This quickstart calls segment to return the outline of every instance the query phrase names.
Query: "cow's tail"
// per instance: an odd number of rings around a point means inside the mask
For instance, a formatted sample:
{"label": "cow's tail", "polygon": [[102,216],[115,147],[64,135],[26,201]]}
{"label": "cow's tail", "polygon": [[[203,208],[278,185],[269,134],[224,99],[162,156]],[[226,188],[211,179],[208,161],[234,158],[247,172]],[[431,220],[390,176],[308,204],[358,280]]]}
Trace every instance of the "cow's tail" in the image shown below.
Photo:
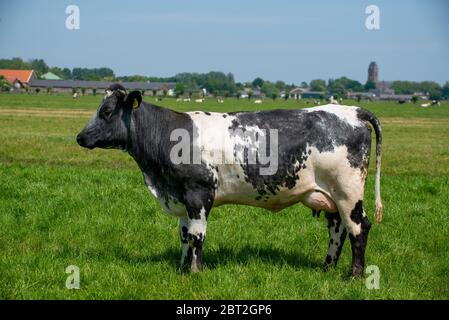
{"label": "cow's tail", "polygon": [[375,187],[375,204],[376,208],[375,217],[376,223],[380,223],[382,219],[382,204],[380,190],[380,182],[381,160],[382,138],[382,130],[380,122],[376,116],[372,113],[368,111],[363,109],[359,109],[359,114],[360,118],[370,123],[374,129],[376,136],[376,164]]}

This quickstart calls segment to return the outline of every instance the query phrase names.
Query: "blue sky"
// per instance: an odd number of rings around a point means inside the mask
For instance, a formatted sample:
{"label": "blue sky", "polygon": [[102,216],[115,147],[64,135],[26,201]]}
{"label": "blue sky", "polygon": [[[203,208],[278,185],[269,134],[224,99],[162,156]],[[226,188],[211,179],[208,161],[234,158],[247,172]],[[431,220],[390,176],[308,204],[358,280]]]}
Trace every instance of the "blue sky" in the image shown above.
{"label": "blue sky", "polygon": [[[141,74],[155,76],[169,76],[181,72],[205,72],[213,70],[233,73],[237,81],[249,81],[258,76],[272,81],[279,80],[298,83],[318,78],[336,78],[344,75],[365,83],[369,61],[377,61],[380,69],[380,78],[386,80],[432,80],[442,83],[449,80],[449,1],[441,0],[419,1],[341,1],[230,0],[222,1],[206,0],[122,1],[85,1],[15,0],[0,2],[0,57],[43,58],[51,66],[70,67],[110,67],[119,75]],[[371,31],[365,28],[365,8],[372,3],[380,8],[380,30]],[[69,30],[65,28],[66,8],[70,3],[80,7],[80,30]]]}

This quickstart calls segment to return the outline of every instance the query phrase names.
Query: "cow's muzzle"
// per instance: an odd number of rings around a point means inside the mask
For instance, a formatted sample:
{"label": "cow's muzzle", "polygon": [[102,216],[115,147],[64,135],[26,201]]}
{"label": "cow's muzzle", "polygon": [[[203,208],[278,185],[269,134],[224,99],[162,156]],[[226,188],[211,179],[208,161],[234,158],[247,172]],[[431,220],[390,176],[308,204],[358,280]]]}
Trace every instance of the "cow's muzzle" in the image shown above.
{"label": "cow's muzzle", "polygon": [[77,135],[76,140],[78,144],[82,147],[86,148],[93,149],[93,145],[88,144],[86,140],[87,140],[85,135],[82,133],[81,133]]}

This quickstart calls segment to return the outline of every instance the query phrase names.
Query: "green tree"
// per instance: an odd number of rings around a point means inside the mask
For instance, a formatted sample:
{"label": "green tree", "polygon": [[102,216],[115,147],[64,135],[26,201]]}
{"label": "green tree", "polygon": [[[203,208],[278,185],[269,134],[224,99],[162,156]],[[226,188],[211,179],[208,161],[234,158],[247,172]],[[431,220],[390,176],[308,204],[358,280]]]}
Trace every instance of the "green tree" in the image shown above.
{"label": "green tree", "polygon": [[418,98],[415,94],[414,96],[412,96],[411,100],[413,104],[416,104],[418,100]]}
{"label": "green tree", "polygon": [[316,91],[321,92],[326,90],[326,84],[325,80],[319,79],[315,79],[310,82],[310,87],[311,91]]}
{"label": "green tree", "polygon": [[262,88],[263,84],[264,84],[264,80],[262,78],[259,77],[255,78],[252,82],[252,86],[254,87],[258,87]]}
{"label": "green tree", "polygon": [[447,82],[443,85],[442,90],[442,97],[445,99],[449,99],[449,82]]}
{"label": "green tree", "polygon": [[0,69],[16,69],[20,70],[31,69],[30,65],[26,62],[21,59],[22,58],[15,57],[11,59],[0,59]]}
{"label": "green tree", "polygon": [[0,75],[0,91],[10,91],[10,90],[12,87],[12,85],[6,80],[4,76]]}
{"label": "green tree", "polygon": [[276,94],[276,98],[279,94],[279,90],[276,86],[276,85],[268,81],[265,81],[262,86],[261,91],[268,97],[273,97],[273,94]]}
{"label": "green tree", "polygon": [[365,85],[364,86],[365,91],[368,91],[372,89],[376,89],[376,85],[375,83],[371,81],[367,81]]}
{"label": "green tree", "polygon": [[303,81],[303,83],[302,81],[300,87],[303,88],[308,88],[308,86],[307,82]]}
{"label": "green tree", "polygon": [[91,68],[93,69],[85,68],[73,68],[71,75],[74,80],[91,80],[98,81],[106,79],[110,80],[115,79],[114,71],[109,68]]}
{"label": "green tree", "polygon": [[276,81],[275,85],[279,90],[283,90],[287,88],[287,86],[285,82],[278,80],[280,81]]}
{"label": "green tree", "polygon": [[156,89],[152,89],[152,94],[154,98],[157,94],[157,90]]}
{"label": "green tree", "polygon": [[30,67],[35,71],[38,76],[40,76],[48,72],[49,68],[48,66],[43,59],[34,59],[29,62]]}
{"label": "green tree", "polygon": [[63,68],[61,72],[63,79],[72,79],[72,73],[70,69],[68,68]]}
{"label": "green tree", "polygon": [[177,83],[175,87],[175,95],[178,97],[183,95],[185,91],[185,87],[184,84],[180,83]]}

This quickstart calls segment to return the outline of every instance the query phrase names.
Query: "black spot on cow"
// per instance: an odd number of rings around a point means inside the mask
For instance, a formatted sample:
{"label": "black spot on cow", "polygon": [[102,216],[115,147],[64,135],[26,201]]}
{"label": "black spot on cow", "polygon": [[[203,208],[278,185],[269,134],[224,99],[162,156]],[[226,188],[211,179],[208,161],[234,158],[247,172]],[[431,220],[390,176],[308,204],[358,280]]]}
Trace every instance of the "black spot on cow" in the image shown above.
{"label": "black spot on cow", "polygon": [[355,206],[351,212],[350,217],[353,222],[357,224],[360,224],[362,220],[363,208],[363,202],[364,201],[360,200],[355,204]]}
{"label": "black spot on cow", "polygon": [[200,114],[200,112],[195,112],[195,114]]}
{"label": "black spot on cow", "polygon": [[186,226],[183,226],[182,229],[181,242],[183,243],[187,243],[188,233],[187,235],[188,230]]}
{"label": "black spot on cow", "polygon": [[258,201],[262,199],[262,197],[260,196],[258,196],[254,199]]}
{"label": "black spot on cow", "polygon": [[224,119],[225,118],[227,117],[227,114],[224,114],[222,115]]}
{"label": "black spot on cow", "polygon": [[209,112],[205,112],[203,113],[209,116],[212,114]]}
{"label": "black spot on cow", "polygon": [[236,176],[238,180],[240,178],[241,177],[237,174]]}

